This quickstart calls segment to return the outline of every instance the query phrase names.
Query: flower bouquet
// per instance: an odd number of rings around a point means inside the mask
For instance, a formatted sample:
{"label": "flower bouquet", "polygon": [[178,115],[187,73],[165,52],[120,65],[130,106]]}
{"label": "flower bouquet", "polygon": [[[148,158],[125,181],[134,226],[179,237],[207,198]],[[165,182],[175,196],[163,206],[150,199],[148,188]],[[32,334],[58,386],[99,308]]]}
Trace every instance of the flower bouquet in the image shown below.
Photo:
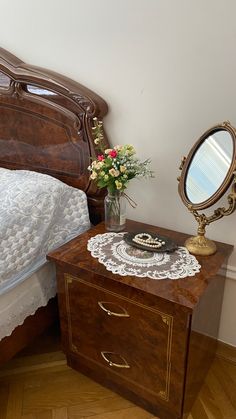
{"label": "flower bouquet", "polygon": [[98,153],[97,158],[94,159],[88,169],[91,172],[90,179],[94,180],[99,188],[107,188],[108,194],[105,200],[105,216],[107,229],[111,231],[121,231],[125,226],[125,203],[123,198],[127,199],[132,206],[136,203],[126,194],[124,192],[127,187],[130,180],[134,178],[153,177],[153,172],[148,167],[150,163],[150,158],[142,162],[135,156],[136,152],[132,145],[117,145],[112,148],[106,148],[104,144],[103,126],[102,122],[94,118],[94,126],[93,128],[94,142],[97,147]]}

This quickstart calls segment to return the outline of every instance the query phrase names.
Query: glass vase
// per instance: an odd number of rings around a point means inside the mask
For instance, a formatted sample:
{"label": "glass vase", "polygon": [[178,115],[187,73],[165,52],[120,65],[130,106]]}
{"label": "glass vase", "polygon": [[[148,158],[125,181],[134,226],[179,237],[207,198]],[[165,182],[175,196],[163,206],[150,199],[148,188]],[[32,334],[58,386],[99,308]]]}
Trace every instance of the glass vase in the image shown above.
{"label": "glass vase", "polygon": [[121,231],[125,229],[126,217],[126,201],[123,193],[119,191],[115,191],[115,192],[108,191],[108,193],[104,200],[105,210],[105,222],[106,230],[110,231],[117,232]]}

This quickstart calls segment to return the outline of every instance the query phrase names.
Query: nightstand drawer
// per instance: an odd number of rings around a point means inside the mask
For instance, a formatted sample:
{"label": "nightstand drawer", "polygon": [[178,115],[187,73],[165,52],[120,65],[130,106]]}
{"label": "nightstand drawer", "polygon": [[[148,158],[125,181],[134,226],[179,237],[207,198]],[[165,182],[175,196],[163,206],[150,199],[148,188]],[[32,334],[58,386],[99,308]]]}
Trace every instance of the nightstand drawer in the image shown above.
{"label": "nightstand drawer", "polygon": [[64,278],[68,320],[68,344],[71,352],[85,358],[92,364],[98,364],[109,370],[116,375],[122,376],[125,381],[142,390],[148,392],[154,396],[166,401],[170,399],[171,365],[171,357],[173,322],[173,316],[127,298],[105,289],[97,285],[91,284],[78,277],[74,277],[66,274]]}
{"label": "nightstand drawer", "polygon": [[[106,233],[104,222],[95,227],[50,254],[48,258],[56,262],[59,308],[62,343],[67,359],[68,365],[113,390],[162,419],[181,419],[188,414],[214,356],[224,288],[224,279],[216,274],[232,251],[232,247],[218,242],[218,252],[209,258],[200,258],[201,272],[194,276],[173,280],[169,279],[155,280],[147,277],[141,278],[133,275],[121,276],[106,270],[102,263],[88,251],[87,245],[89,238]],[[188,236],[184,234],[129,220],[127,220],[127,231],[150,231],[160,235],[169,237],[182,246]],[[209,335],[213,341],[209,345]],[[195,338],[197,330],[197,344]]]}

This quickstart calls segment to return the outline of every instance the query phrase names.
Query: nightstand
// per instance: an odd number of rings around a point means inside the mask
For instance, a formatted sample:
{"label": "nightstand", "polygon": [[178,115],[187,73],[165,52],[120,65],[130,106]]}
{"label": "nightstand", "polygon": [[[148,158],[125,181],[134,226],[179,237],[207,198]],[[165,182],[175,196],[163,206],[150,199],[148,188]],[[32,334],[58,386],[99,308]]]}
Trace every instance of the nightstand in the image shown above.
{"label": "nightstand", "polygon": [[[60,319],[63,349],[67,357],[68,365],[117,392],[153,413],[161,418],[172,419],[182,418],[189,411],[202,383],[215,354],[224,288],[224,278],[218,275],[218,271],[233,250],[233,246],[221,243],[217,244],[218,251],[214,256],[197,258],[201,266],[201,271],[195,276],[177,280],[157,280],[132,276],[122,276],[113,274],[94,258],[87,249],[87,242],[91,237],[105,232],[105,225],[101,223],[48,255],[48,259],[56,262]],[[126,231],[148,231],[169,237],[181,246],[188,236],[185,234],[128,220]]]}

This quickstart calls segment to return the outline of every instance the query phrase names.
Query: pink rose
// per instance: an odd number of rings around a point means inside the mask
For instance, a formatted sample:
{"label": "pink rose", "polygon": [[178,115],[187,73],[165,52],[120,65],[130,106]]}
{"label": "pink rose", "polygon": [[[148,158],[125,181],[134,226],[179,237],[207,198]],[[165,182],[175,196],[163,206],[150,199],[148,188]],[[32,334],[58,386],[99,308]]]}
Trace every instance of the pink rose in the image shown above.
{"label": "pink rose", "polygon": [[105,159],[103,155],[98,155],[98,157],[97,157],[99,161],[103,161]]}
{"label": "pink rose", "polygon": [[117,155],[117,151],[116,150],[112,150],[109,152],[109,156],[112,158],[115,158]]}

